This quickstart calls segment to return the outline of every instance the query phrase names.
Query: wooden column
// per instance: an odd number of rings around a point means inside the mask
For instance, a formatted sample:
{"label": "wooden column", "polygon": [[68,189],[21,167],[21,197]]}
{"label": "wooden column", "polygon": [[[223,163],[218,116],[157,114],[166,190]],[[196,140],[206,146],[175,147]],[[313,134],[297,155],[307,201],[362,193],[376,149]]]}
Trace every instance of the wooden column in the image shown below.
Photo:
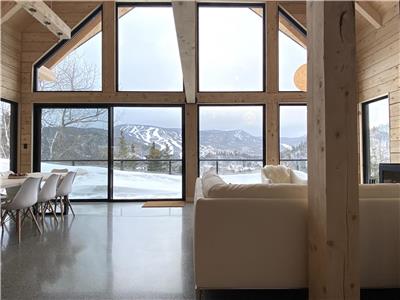
{"label": "wooden column", "polygon": [[116,57],[115,53],[116,35],[116,30],[115,25],[116,16],[115,1],[105,1],[103,4],[103,14],[102,49],[103,53],[102,58],[102,86],[103,92],[116,92]]}
{"label": "wooden column", "polygon": [[186,104],[185,107],[185,170],[186,174],[185,178],[186,188],[185,195],[186,201],[193,201],[195,186],[195,182],[198,175],[198,141],[197,137],[198,133],[198,123],[197,104]]}
{"label": "wooden column", "polygon": [[268,101],[266,109],[267,109],[266,115],[267,121],[267,129],[266,131],[267,135],[266,140],[267,146],[266,144],[267,154],[267,164],[272,165],[278,165],[279,163],[279,105],[277,99],[272,100]]}
{"label": "wooden column", "polygon": [[357,135],[357,114],[355,48],[355,15],[354,2],[311,2],[307,3],[308,46],[308,82],[309,90],[308,123],[309,219],[309,299],[359,299],[360,288],[359,257],[359,221]]}
{"label": "wooden column", "polygon": [[[267,68],[266,81],[267,92],[275,95],[278,91],[279,79],[278,35],[279,26],[278,19],[278,5],[276,1],[271,1],[266,4],[266,20],[265,24],[266,42],[266,64]],[[275,165],[279,164],[279,137],[278,133],[279,127],[279,116],[278,118],[279,111],[278,102],[276,97],[267,100],[266,114],[267,114],[266,124],[267,126],[266,130],[267,134],[266,138],[267,164]]]}

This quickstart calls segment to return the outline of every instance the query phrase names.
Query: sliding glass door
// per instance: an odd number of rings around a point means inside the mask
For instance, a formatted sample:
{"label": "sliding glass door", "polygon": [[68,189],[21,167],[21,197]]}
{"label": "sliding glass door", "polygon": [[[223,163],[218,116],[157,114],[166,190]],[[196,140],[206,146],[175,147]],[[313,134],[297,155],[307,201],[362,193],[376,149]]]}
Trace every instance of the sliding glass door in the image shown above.
{"label": "sliding glass door", "polygon": [[113,128],[113,199],[182,199],[182,171],[183,167],[182,136],[182,107],[113,107],[113,114],[114,121]]}
{"label": "sliding glass door", "polygon": [[34,170],[38,171],[49,172],[56,169],[76,170],[77,174],[70,199],[87,200],[98,200],[183,199],[183,128],[182,124],[183,106],[113,106],[109,105],[99,106],[86,105],[74,106],[64,105],[58,106],[35,105],[35,125]]}
{"label": "sliding glass door", "polygon": [[43,108],[40,112],[40,170],[44,172],[49,172],[56,169],[64,169],[77,172],[77,176],[74,183],[71,199],[107,199],[108,175],[107,159],[108,155],[108,132],[107,128],[108,120],[108,112],[106,108],[90,108],[57,107],[53,108]]}

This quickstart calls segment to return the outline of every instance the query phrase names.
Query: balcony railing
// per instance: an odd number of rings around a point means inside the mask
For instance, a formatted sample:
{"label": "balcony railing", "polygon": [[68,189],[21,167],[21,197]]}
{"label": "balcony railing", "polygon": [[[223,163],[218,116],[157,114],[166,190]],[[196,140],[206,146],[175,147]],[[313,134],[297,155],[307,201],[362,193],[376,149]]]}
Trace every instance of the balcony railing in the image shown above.
{"label": "balcony railing", "polygon": [[[118,166],[118,170],[124,170],[129,168],[129,163],[148,163],[146,164],[157,162],[162,164],[166,163],[167,165],[168,174],[171,175],[173,174],[173,163],[181,163],[184,161],[181,159],[112,159],[113,165],[115,170],[117,162]],[[55,159],[53,160],[41,160],[41,163],[50,163],[63,165],[70,166],[83,166],[81,165],[93,166],[93,163],[104,163],[107,168],[108,159],[89,159],[61,160]]]}
{"label": "balcony railing", "polygon": [[233,159],[223,159],[219,158],[211,159],[210,159],[203,158],[199,159],[200,164],[200,168],[202,162],[206,162],[215,163],[215,169],[217,174],[219,174],[221,162],[227,162],[236,163],[234,162],[242,163],[242,165],[245,169],[246,165],[246,163],[261,163],[261,166],[259,167],[262,167],[264,161],[262,160],[264,159],[239,159],[241,158]]}

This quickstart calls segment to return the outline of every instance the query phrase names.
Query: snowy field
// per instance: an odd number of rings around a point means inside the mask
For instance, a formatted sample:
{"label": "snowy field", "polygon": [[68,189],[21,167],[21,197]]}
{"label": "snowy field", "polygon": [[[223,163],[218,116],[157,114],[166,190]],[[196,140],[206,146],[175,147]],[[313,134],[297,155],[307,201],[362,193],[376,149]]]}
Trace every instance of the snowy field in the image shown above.
{"label": "snowy field", "polygon": [[[176,175],[114,170],[114,199],[165,199],[182,198],[182,176]],[[107,168],[92,166],[68,166],[50,163],[42,163],[41,168],[42,172],[49,172],[54,169],[68,168],[68,170],[77,172],[77,176],[75,180],[71,197],[73,199],[107,199]],[[255,170],[250,173],[245,173],[225,175],[220,175],[227,183],[261,183],[261,179],[260,170]],[[0,167],[4,170],[8,169],[8,161],[4,159],[0,159]],[[306,179],[306,174],[300,172],[299,175]]]}
{"label": "snowy field", "polygon": [[[182,198],[182,176],[176,175],[114,170],[114,199],[155,199]],[[41,168],[43,172],[49,172],[53,169],[67,168],[72,171],[77,171],[77,176],[74,183],[71,198],[82,199],[107,199],[107,168],[87,166],[68,166],[56,164],[42,163]],[[259,172],[247,174],[227,175],[220,176],[229,183],[261,183],[260,172]]]}

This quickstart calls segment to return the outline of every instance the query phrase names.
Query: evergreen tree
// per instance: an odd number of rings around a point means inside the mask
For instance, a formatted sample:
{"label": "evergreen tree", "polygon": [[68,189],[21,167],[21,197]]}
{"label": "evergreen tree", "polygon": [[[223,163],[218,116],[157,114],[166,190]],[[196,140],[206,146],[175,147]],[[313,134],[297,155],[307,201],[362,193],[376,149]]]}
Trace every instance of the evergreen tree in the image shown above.
{"label": "evergreen tree", "polygon": [[119,149],[118,153],[118,157],[121,159],[125,159],[129,158],[129,150],[125,136],[125,133],[122,128],[120,131]]}
{"label": "evergreen tree", "polygon": [[161,151],[156,148],[155,142],[153,142],[148,154],[146,157],[147,160],[149,160],[148,165],[148,171],[153,172],[161,172],[162,170],[162,163],[159,161],[156,160],[161,159]]}

